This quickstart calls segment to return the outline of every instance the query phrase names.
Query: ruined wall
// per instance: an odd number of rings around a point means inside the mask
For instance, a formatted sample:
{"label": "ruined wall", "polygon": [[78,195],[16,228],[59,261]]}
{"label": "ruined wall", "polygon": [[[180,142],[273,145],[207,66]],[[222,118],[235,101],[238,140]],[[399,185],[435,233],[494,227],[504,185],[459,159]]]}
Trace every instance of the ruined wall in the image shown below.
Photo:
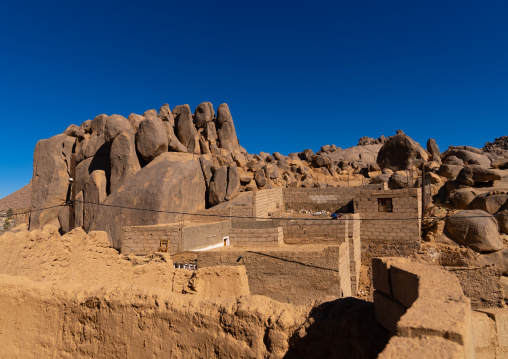
{"label": "ruined wall", "polygon": [[[382,256],[407,255],[413,252],[419,248],[421,228],[421,221],[417,218],[421,218],[421,189],[414,188],[412,189],[407,189],[379,191],[365,191],[358,194],[354,201],[354,212],[359,213],[362,219],[361,224],[361,236],[363,251],[368,257],[377,256]],[[391,199],[392,203],[392,212],[382,212],[380,206],[380,200]]]}
{"label": "ruined wall", "polygon": [[473,312],[472,315],[473,333],[476,355],[477,358],[488,358],[499,359],[508,357],[508,308],[484,308]]}
{"label": "ruined wall", "polygon": [[336,246],[299,246],[292,249],[263,248],[259,247],[247,250],[231,247],[203,252],[198,252],[198,268],[221,265],[233,266],[238,265],[244,265],[247,271],[251,294],[265,295],[277,301],[299,304],[305,304],[319,300],[330,300],[351,295],[351,289],[348,241]]}
{"label": "ruined wall", "polygon": [[278,189],[263,190],[255,192],[253,198],[253,216],[258,217],[265,218],[274,213],[283,210],[284,207],[283,202],[283,191],[281,188],[277,188]]}
{"label": "ruined wall", "polygon": [[382,189],[382,184],[373,184],[369,185],[350,187],[338,187],[316,188],[283,188],[283,197],[284,205],[286,210],[290,209],[296,211],[303,210],[320,211],[324,210],[333,212],[342,207],[344,212],[351,212],[346,206],[363,191],[370,191]]}
{"label": "ruined wall", "polygon": [[347,220],[348,226],[348,235],[350,254],[350,266],[352,295],[357,295],[358,290],[359,286],[360,277],[361,261],[362,253],[361,238],[360,234],[361,230],[361,225],[360,216],[357,212],[357,214],[345,214],[345,220]]}
{"label": "ruined wall", "polygon": [[374,258],[373,263],[374,303],[377,321],[394,335],[378,358],[386,358],[474,358],[475,354],[471,316],[470,301],[462,292],[458,279],[450,273],[436,267],[419,263],[412,263],[406,258]]}
{"label": "ruined wall", "polygon": [[160,239],[169,239],[168,252],[172,254],[185,251],[207,247],[221,242],[223,238],[229,236],[231,231],[231,221],[224,221],[222,222],[194,224],[189,223],[145,226],[128,226],[123,228],[123,237],[121,251],[123,254],[136,253],[134,254],[144,255],[157,252],[160,245]]}

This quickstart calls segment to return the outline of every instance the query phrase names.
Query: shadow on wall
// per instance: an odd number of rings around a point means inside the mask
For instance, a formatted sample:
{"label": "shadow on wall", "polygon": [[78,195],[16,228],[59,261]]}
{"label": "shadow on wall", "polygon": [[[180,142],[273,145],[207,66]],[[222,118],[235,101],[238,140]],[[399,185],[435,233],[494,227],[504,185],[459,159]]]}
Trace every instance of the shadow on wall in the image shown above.
{"label": "shadow on wall", "polygon": [[[390,337],[389,332],[376,322],[373,303],[351,297],[323,303],[312,310],[307,323],[306,334],[302,337],[303,330],[296,331],[289,343],[289,348],[284,358],[288,359],[297,358],[354,358],[358,359],[377,358],[378,354],[384,349]],[[268,348],[271,343],[265,342]]]}

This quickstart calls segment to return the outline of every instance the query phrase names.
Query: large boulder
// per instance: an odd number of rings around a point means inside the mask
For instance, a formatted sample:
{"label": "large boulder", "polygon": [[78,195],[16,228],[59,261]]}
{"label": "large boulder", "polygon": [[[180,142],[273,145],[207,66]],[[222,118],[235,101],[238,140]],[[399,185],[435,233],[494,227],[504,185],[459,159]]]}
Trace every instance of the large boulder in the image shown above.
{"label": "large boulder", "polygon": [[96,219],[100,209],[100,205],[104,202],[107,197],[107,182],[106,173],[100,169],[93,171],[85,184],[83,195],[84,199],[83,214],[83,227],[87,232],[90,228],[90,226]]}
{"label": "large boulder", "polygon": [[441,154],[435,140],[436,139],[430,139],[428,140],[427,145],[427,151],[429,152],[430,156],[430,160],[434,161],[438,163],[441,163]]}
{"label": "large boulder", "polygon": [[459,188],[451,191],[450,196],[450,200],[453,205],[455,209],[469,209],[469,206],[476,197],[478,193],[474,189],[468,188]]}
{"label": "large boulder", "polygon": [[230,201],[232,199],[236,197],[239,192],[241,186],[240,181],[240,176],[238,171],[238,167],[234,164],[232,164],[228,169],[228,183],[225,198],[226,201]]}
{"label": "large boulder", "polygon": [[175,117],[175,131],[178,138],[181,143],[187,148],[186,152],[200,154],[199,139],[198,133],[195,126],[194,126],[192,114],[189,105],[179,105],[173,110],[173,114]]}
{"label": "large boulder", "polygon": [[205,102],[198,105],[195,111],[194,118],[195,116],[195,122],[197,129],[206,127],[207,123],[212,121],[215,115],[215,114],[212,103],[208,102]]}
{"label": "large boulder", "polygon": [[237,152],[241,152],[235,128],[231,114],[229,108],[227,104],[223,103],[218,107],[217,112],[217,130],[218,138],[220,143],[220,147],[227,150],[232,153]]}
{"label": "large boulder", "polygon": [[211,206],[214,206],[224,202],[227,190],[228,184],[228,166],[221,166],[220,168],[216,169],[211,182],[209,186],[208,199]]}
{"label": "large boulder", "polygon": [[69,186],[69,165],[71,161],[72,147],[75,142],[76,138],[64,134],[60,134],[37,142],[34,153],[33,168],[31,199],[30,230],[42,228],[45,224],[52,224],[59,228],[58,214],[60,209],[58,206],[65,202]]}
{"label": "large boulder", "polygon": [[379,151],[377,159],[377,164],[383,169],[388,168],[394,171],[403,170],[428,160],[428,154],[418,143],[400,131],[397,135],[389,137]]}
{"label": "large boulder", "polygon": [[110,191],[114,192],[120,188],[122,184],[141,169],[141,167],[136,152],[134,135],[128,132],[126,133],[122,133],[115,138],[112,143],[110,155],[111,166]]}
{"label": "large boulder", "polygon": [[127,133],[134,134],[134,129],[131,123],[123,116],[114,114],[108,117],[106,121],[105,126],[104,138],[107,143],[111,143],[120,133]]}
{"label": "large boulder", "polygon": [[142,158],[148,163],[161,154],[167,152],[169,143],[166,127],[163,124],[159,118],[144,119],[139,125],[139,129],[136,136],[136,141],[137,149]]}
{"label": "large boulder", "polygon": [[[148,225],[167,223],[175,223],[181,219],[182,215],[173,212],[184,212],[191,213],[205,208],[205,183],[202,170],[197,156],[191,154],[167,152],[159,156],[129,179],[120,189],[108,196],[104,202],[105,206],[100,206],[96,219],[91,225],[91,230],[105,230],[108,234],[112,245],[116,248],[121,248],[122,230],[123,226]],[[137,208],[146,210],[126,209],[128,208]]]}
{"label": "large boulder", "polygon": [[497,251],[503,248],[503,242],[499,234],[498,225],[494,217],[486,212],[481,210],[461,210],[454,215],[447,218],[445,228],[450,237],[457,242],[466,246],[477,252],[488,252]]}
{"label": "large boulder", "polygon": [[468,186],[474,186],[478,183],[482,183],[493,182],[501,179],[501,175],[495,170],[489,169],[481,166],[475,165],[471,165],[463,168],[458,174],[456,179],[460,184]]}
{"label": "large boulder", "polygon": [[456,165],[446,164],[442,164],[439,168],[437,174],[448,179],[455,179],[460,172],[463,168],[462,166]]}
{"label": "large boulder", "polygon": [[478,196],[471,202],[470,207],[472,209],[479,209],[487,212],[493,214],[501,210],[506,205],[508,205],[508,194],[505,193],[503,194],[483,193]]}
{"label": "large boulder", "polygon": [[454,156],[460,159],[465,163],[472,165],[479,165],[485,167],[490,167],[491,161],[486,155],[482,154],[481,150],[472,147],[466,146],[460,147],[450,147],[443,155],[443,162],[446,162],[446,159],[450,156]]}
{"label": "large boulder", "polygon": [[499,230],[502,233],[508,235],[508,209],[504,209],[496,213],[496,218],[498,222]]}

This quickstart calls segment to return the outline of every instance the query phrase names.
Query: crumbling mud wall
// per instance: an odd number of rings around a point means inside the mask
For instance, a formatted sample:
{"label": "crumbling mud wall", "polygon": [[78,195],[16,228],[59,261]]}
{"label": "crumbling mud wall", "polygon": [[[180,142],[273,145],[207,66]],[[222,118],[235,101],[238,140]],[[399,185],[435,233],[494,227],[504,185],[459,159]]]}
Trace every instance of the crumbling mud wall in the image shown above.
{"label": "crumbling mud wall", "polygon": [[394,335],[378,358],[403,358],[407,357],[432,358],[474,358],[475,354],[471,314],[470,300],[463,293],[457,278],[451,274],[434,266],[411,262],[404,258],[374,258],[373,263],[374,301],[376,316],[379,323]]}

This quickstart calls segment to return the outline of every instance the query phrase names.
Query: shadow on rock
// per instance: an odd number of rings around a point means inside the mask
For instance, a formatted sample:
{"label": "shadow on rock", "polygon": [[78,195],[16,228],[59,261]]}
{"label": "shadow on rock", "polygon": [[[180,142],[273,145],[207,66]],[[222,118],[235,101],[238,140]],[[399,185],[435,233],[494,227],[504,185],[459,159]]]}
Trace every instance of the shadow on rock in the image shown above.
{"label": "shadow on rock", "polygon": [[376,358],[386,345],[390,337],[389,332],[376,322],[373,303],[350,297],[321,304],[312,310],[305,328],[302,328],[294,334],[290,340],[289,349],[284,358],[353,358],[357,359],[368,358]]}

